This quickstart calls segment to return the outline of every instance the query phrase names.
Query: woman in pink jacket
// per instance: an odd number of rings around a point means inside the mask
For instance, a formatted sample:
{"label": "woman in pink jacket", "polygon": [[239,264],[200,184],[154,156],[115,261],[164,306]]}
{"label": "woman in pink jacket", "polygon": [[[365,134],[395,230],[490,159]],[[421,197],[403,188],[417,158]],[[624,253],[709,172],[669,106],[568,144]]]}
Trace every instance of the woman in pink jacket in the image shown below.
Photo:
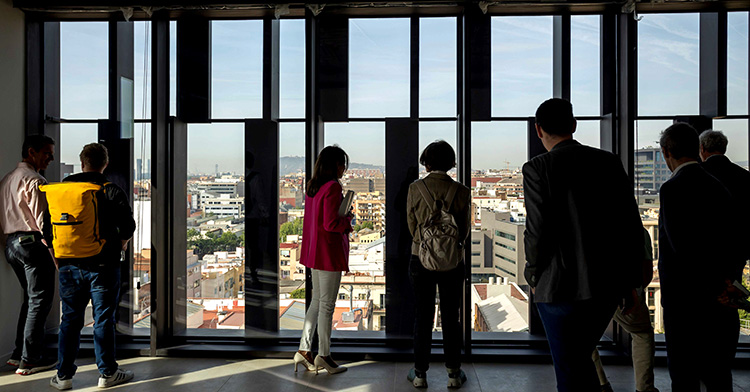
{"label": "woman in pink jacket", "polygon": [[[330,356],[330,339],[332,327],[332,319],[340,283],[342,271],[348,271],[349,245],[348,234],[351,230],[351,215],[339,216],[338,211],[343,198],[341,185],[339,181],[348,167],[349,158],[342,148],[334,145],[326,147],[321,151],[315,165],[313,176],[307,185],[305,203],[305,216],[303,224],[303,236],[301,248],[301,263],[312,270],[312,300],[306,314],[299,350],[294,356],[295,372],[300,363],[308,369],[317,373],[319,368],[324,368],[331,374],[340,373],[348,369],[337,365]],[[319,341],[318,356],[313,360],[310,346],[317,326]]]}

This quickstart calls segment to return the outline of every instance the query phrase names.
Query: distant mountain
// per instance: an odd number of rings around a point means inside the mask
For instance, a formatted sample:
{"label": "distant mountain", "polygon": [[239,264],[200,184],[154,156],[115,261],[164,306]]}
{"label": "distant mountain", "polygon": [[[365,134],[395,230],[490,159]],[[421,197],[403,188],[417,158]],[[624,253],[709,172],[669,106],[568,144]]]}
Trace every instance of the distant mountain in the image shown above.
{"label": "distant mountain", "polygon": [[[282,176],[289,174],[300,172],[304,172],[305,166],[305,161],[303,157],[293,156],[288,156],[284,157],[280,157],[279,164],[279,175]],[[386,167],[375,165],[352,162],[349,166],[350,169],[378,169],[384,172]]]}
{"label": "distant mountain", "polygon": [[288,156],[284,157],[280,157],[279,162],[279,175],[282,176],[289,174],[300,172],[304,172],[305,166],[305,162],[303,157],[299,157],[295,156],[293,157]]}

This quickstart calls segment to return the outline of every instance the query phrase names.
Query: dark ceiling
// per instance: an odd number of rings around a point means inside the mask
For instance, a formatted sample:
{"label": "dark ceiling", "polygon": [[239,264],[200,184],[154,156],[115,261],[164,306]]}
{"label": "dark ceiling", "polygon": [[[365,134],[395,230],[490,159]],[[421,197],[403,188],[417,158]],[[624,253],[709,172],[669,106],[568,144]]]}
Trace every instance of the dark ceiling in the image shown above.
{"label": "dark ceiling", "polygon": [[156,11],[168,12],[170,17],[178,17],[186,13],[203,15],[214,18],[233,18],[275,16],[282,15],[293,17],[304,16],[306,5],[323,5],[323,12],[357,16],[398,16],[460,13],[464,6],[479,6],[494,14],[533,14],[566,13],[632,12],[634,8],[638,13],[737,10],[750,10],[750,0],[731,0],[727,1],[705,0],[640,0],[599,1],[583,0],[574,1],[556,0],[514,0],[492,1],[460,0],[387,1],[340,1],[296,2],[268,0],[264,1],[150,0],[131,1],[123,0],[97,1],[93,0],[14,0],[14,6],[27,12],[53,19],[101,19],[122,18],[124,14],[133,19],[147,19]]}

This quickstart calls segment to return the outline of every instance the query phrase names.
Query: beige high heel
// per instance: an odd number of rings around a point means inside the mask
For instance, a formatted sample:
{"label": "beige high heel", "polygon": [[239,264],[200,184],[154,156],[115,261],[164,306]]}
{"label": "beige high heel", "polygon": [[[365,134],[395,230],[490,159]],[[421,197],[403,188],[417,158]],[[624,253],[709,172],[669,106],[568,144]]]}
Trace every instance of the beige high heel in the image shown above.
{"label": "beige high heel", "polygon": [[294,356],[295,373],[298,371],[298,366],[300,363],[309,371],[317,370],[316,366],[312,362],[312,357],[310,352],[303,353],[302,351],[297,351]]}
{"label": "beige high heel", "polygon": [[318,370],[321,368],[325,369],[330,374],[336,374],[344,372],[348,370],[346,367],[338,365],[330,356],[323,356],[317,355],[314,360],[315,370],[316,375],[318,374]]}

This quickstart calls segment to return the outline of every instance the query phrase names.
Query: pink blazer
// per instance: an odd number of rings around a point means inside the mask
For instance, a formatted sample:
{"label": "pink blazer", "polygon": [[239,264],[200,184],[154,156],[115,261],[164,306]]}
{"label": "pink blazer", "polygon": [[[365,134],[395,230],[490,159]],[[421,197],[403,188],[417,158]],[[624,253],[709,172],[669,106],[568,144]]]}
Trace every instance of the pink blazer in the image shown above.
{"label": "pink blazer", "polygon": [[305,196],[305,213],[303,225],[302,252],[300,258],[301,263],[309,268],[327,271],[349,271],[348,265],[349,253],[349,243],[347,234],[351,229],[351,219],[346,217],[338,217],[338,209],[343,199],[342,187],[338,181],[333,180],[324,184],[314,197]]}

